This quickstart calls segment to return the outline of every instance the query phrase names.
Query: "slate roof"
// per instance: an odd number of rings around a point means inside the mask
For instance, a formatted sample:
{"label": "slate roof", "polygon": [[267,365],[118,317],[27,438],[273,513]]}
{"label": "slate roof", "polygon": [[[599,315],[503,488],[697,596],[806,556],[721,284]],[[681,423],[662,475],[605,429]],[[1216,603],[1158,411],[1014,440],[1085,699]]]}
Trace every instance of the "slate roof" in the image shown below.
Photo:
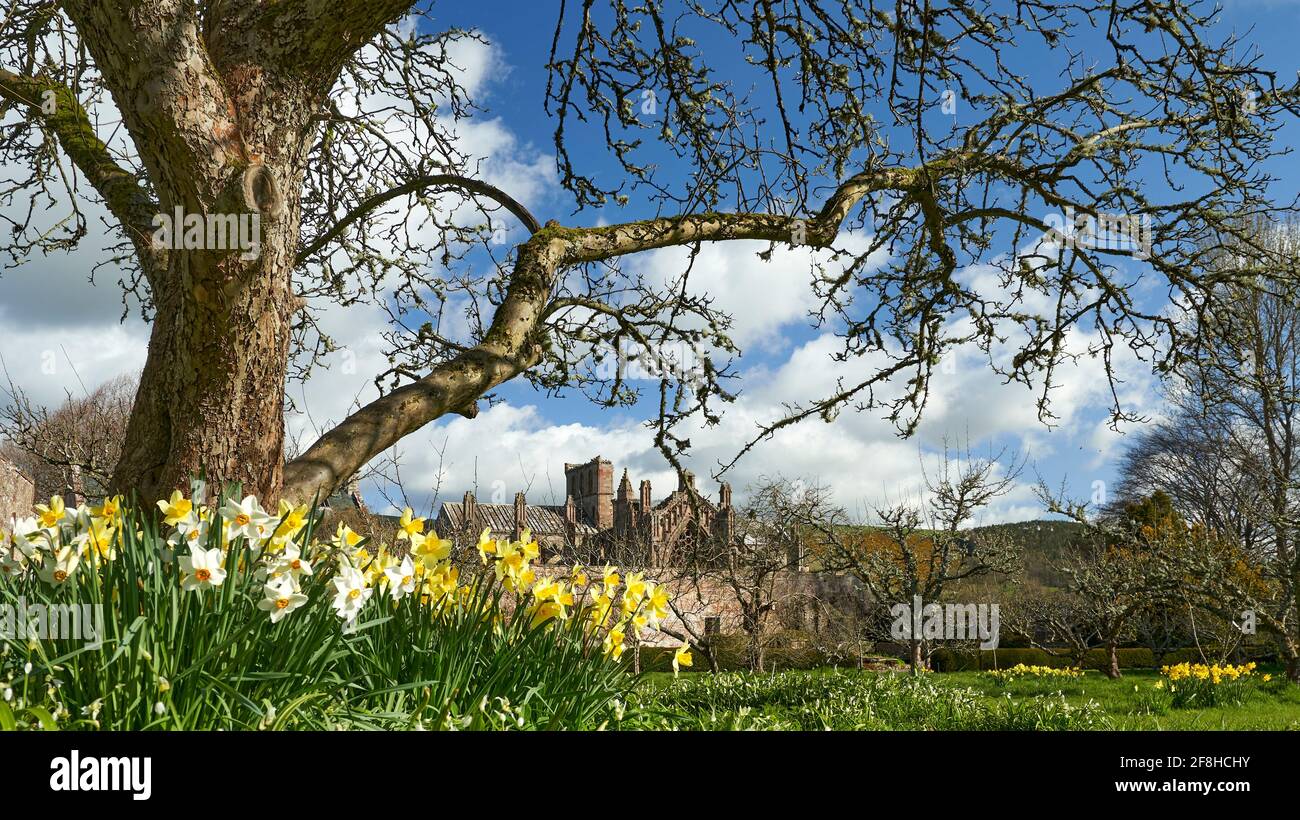
{"label": "slate roof", "polygon": [[[527,504],[524,522],[534,535],[565,535],[564,506]],[[490,528],[494,532],[513,532],[515,524],[514,504],[493,504],[477,503],[477,514],[478,526]],[[453,527],[458,529],[464,526],[464,502],[444,502],[441,515],[446,515]],[[575,528],[577,534],[591,535],[597,533],[596,528],[578,521]]]}

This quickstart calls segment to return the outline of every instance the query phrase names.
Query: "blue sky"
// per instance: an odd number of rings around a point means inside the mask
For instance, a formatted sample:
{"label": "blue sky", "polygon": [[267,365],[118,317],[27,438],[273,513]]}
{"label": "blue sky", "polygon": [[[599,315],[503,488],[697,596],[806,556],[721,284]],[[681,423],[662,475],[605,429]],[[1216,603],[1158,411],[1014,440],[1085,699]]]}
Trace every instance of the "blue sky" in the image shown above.
{"label": "blue sky", "polygon": [[[1101,481],[1109,486],[1125,437],[1106,428],[1109,399],[1097,366],[1085,364],[1062,374],[1057,400],[1060,425],[1050,430],[1035,420],[1033,391],[1000,381],[974,353],[957,355],[936,384],[927,416],[915,438],[901,441],[889,424],[869,414],[843,413],[832,425],[812,421],[761,445],[728,475],[740,496],[746,482],[774,473],[829,484],[850,513],[865,514],[873,505],[917,492],[919,458],[932,462],[944,439],[968,442],[977,453],[1006,446],[1025,454],[1030,464],[1014,491],[986,513],[983,521],[1032,519],[1043,515],[1030,491],[1036,473],[1086,499]],[[647,406],[610,410],[596,407],[580,396],[547,397],[518,381],[498,391],[504,402],[472,420],[458,418],[433,424],[403,442],[399,452],[408,499],[421,509],[475,487],[485,500],[507,500],[518,489],[542,503],[562,503],[562,462],[579,462],[601,453],[637,479],[651,478],[659,497],[675,483],[642,422],[654,412]],[[552,140],[554,124],[541,109],[555,9],[554,3],[444,4],[434,20],[477,29],[489,41],[462,54],[466,75],[484,112],[461,129],[467,149],[486,158],[484,175],[524,201],[539,218],[584,225],[644,218],[652,213],[634,193],[629,207],[574,213],[572,202],[556,184]],[[833,339],[808,323],[807,255],[780,249],[767,264],[756,259],[757,244],[710,245],[696,263],[697,277],[736,318],[742,346],[740,400],[719,428],[697,432],[691,465],[709,491],[715,486],[709,476],[752,432],[756,423],[777,417],[782,401],[812,398],[836,373],[829,360]],[[142,365],[147,330],[134,319],[122,324],[113,276],[100,275],[93,289],[82,285],[104,242],[94,235],[75,253],[60,259],[42,259],[0,276],[0,351],[10,372],[37,398],[53,402],[80,382],[95,383]],[[355,375],[336,367],[290,390],[312,413],[290,419],[291,429],[309,443],[312,431],[344,416],[350,405],[375,397],[370,365],[379,363],[380,312],[360,305],[325,317],[357,366]],[[1284,83],[1295,75],[1295,32],[1300,29],[1300,3],[1235,0],[1226,4],[1221,25],[1249,35]],[[1121,362],[1126,408],[1156,417],[1161,411],[1155,383],[1141,363]],[[662,251],[626,261],[647,275],[666,275],[684,263],[680,251]],[[1026,49],[1014,56],[1035,83],[1050,88],[1056,79],[1042,56]],[[701,42],[714,68],[737,59],[734,45],[718,38]],[[1284,181],[1277,198],[1294,196],[1300,168],[1291,156],[1272,169]],[[587,139],[572,146],[600,172],[613,172],[596,142]],[[35,351],[57,351],[57,359],[75,366],[49,371]],[[366,484],[364,491],[376,507],[388,505],[378,484]],[[47,295],[52,285],[67,295],[51,301]],[[1294,123],[1283,132],[1286,141],[1300,133]]]}

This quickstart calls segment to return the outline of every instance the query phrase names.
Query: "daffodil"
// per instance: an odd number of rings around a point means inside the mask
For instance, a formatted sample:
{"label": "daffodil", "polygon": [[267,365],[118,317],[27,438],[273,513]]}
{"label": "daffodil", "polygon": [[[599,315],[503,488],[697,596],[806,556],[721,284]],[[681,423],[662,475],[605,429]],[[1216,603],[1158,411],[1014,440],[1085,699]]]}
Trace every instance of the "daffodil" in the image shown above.
{"label": "daffodil", "polygon": [[112,520],[117,518],[121,511],[122,495],[118,495],[104,499],[100,506],[91,509],[92,517],[98,518]]}
{"label": "daffodil", "polygon": [[589,621],[592,626],[598,628],[602,628],[607,624],[613,604],[613,600],[609,595],[602,593],[595,598],[588,614]]}
{"label": "daffodil", "polygon": [[569,608],[574,604],[574,597],[570,588],[564,581],[547,580],[536,583],[532,590],[534,601],[532,608],[533,624],[535,626],[555,618],[563,620],[569,618]]}
{"label": "daffodil", "polygon": [[113,561],[116,556],[116,529],[108,518],[92,518],[85,529],[75,537],[74,542],[87,557],[96,557],[103,560]]}
{"label": "daffodil", "polygon": [[605,655],[616,660],[620,659],[625,649],[624,641],[625,637],[624,628],[620,625],[612,628],[606,633],[603,643],[603,650]]}
{"label": "daffodil", "polygon": [[643,577],[643,573],[630,573],[626,580],[626,586],[624,594],[625,598],[631,598],[635,603],[639,604],[646,594],[647,584]]}
{"label": "daffodil", "polygon": [[270,619],[272,623],[277,623],[289,613],[307,603],[308,597],[296,588],[291,576],[283,576],[268,583],[264,586],[263,597],[257,604],[259,609],[270,612]]}
{"label": "daffodil", "polygon": [[519,544],[519,549],[525,560],[530,561],[537,559],[540,553],[540,546],[532,537],[530,530],[525,528],[522,532]]}
{"label": "daffodil", "polygon": [[409,539],[415,536],[423,534],[425,518],[416,518],[411,508],[408,507],[404,509],[398,524],[398,532],[396,536],[398,540]]}
{"label": "daffodil", "polygon": [[208,520],[192,517],[184,521],[185,525],[176,529],[167,539],[167,543],[174,548],[185,546],[191,550],[207,543],[210,524]]}
{"label": "daffodil", "polygon": [[29,558],[33,557],[42,547],[50,547],[53,543],[50,533],[41,528],[36,518],[27,517],[25,518],[17,519],[11,537],[14,544],[23,554]]}
{"label": "daffodil", "polygon": [[648,582],[646,590],[647,614],[650,626],[657,628],[660,621],[664,620],[668,615],[669,597],[666,587]]}
{"label": "daffodil", "polygon": [[277,555],[270,567],[270,575],[274,578],[286,575],[296,579],[304,575],[313,575],[313,568],[311,562],[301,556],[301,550],[295,545],[290,545]]}
{"label": "daffodil", "polygon": [[497,542],[491,538],[491,533],[490,529],[484,529],[480,536],[477,547],[483,564],[487,562],[489,555],[497,555]]}
{"label": "daffodil", "polygon": [[436,532],[432,532],[426,535],[420,534],[411,536],[411,552],[416,558],[428,567],[449,559],[454,544],[449,540],[440,538]]}
{"label": "daffodil", "polygon": [[10,578],[18,577],[24,572],[27,561],[26,557],[19,549],[12,547],[6,547],[0,554],[0,574]]}
{"label": "daffodil", "polygon": [[621,582],[620,576],[615,568],[607,565],[604,569],[602,581],[604,589],[604,595],[608,596],[612,598],[616,592]]}
{"label": "daffodil", "polygon": [[279,515],[280,521],[273,532],[273,541],[284,543],[291,539],[306,527],[310,509],[306,505],[296,507],[289,502],[281,500],[279,506]]}
{"label": "daffodil", "polygon": [[332,606],[341,619],[350,623],[355,619],[374,591],[367,587],[364,575],[354,567],[340,566],[338,575],[333,581],[336,593]]}
{"label": "daffodil", "polygon": [[230,500],[221,508],[220,513],[223,519],[228,525],[227,535],[232,540],[241,537],[246,538],[252,546],[256,546],[269,534],[273,519],[259,504],[255,496],[249,495],[239,502]]}
{"label": "daffodil", "polygon": [[674,675],[677,675],[681,667],[691,667],[693,664],[693,659],[689,645],[684,644],[675,650],[672,661]]}
{"label": "daffodil", "polygon": [[458,568],[445,564],[432,571],[427,573],[424,578],[424,589],[423,594],[428,595],[432,601],[437,602],[450,597],[456,592],[458,580]]}
{"label": "daffodil", "polygon": [[52,556],[47,557],[38,574],[41,579],[47,583],[56,586],[66,583],[73,575],[80,563],[80,557],[79,550],[72,546],[65,546],[55,551]]}
{"label": "daffodil", "polygon": [[223,567],[223,553],[220,548],[206,549],[197,546],[192,548],[190,554],[179,559],[182,576],[182,589],[189,591],[220,586],[226,575],[226,571]]}
{"label": "daffodil", "polygon": [[346,551],[352,551],[358,548],[358,547],[364,539],[362,535],[358,534],[345,524],[340,524],[336,532],[334,539],[334,545]]}
{"label": "daffodil", "polygon": [[416,587],[416,570],[411,557],[407,554],[399,565],[388,567],[383,571],[388,581],[388,589],[393,601],[398,601],[405,596],[414,592]]}
{"label": "daffodil", "polygon": [[57,534],[57,528],[64,522],[68,515],[63,498],[57,495],[51,497],[49,504],[37,504],[34,508],[38,514],[37,519],[39,526],[52,534]]}
{"label": "daffodil", "polygon": [[165,501],[161,500],[156,503],[164,516],[163,523],[169,526],[176,526],[182,521],[191,517],[193,513],[193,503],[184,497],[178,489],[171,493],[170,499]]}

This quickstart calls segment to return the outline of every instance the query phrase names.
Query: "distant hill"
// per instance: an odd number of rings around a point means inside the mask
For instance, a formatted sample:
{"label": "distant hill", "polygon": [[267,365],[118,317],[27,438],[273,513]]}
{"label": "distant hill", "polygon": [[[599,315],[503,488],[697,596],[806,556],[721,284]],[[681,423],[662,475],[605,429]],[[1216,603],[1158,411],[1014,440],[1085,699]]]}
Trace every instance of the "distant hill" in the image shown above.
{"label": "distant hill", "polygon": [[1072,543],[1076,543],[1084,536],[1085,528],[1077,522],[1057,519],[1009,523],[976,528],[972,531],[1005,535],[1022,547],[1024,564],[1024,580],[1030,583],[1050,587],[1060,587],[1064,581],[1059,572],[1052,570],[1051,565]]}
{"label": "distant hill", "polygon": [[[1071,544],[1076,543],[1084,536],[1085,528],[1076,522],[1057,519],[1053,520],[1039,520],[991,525],[973,528],[969,531],[974,534],[983,533],[1005,536],[1020,547],[1023,555],[1023,568],[1021,578],[1027,585],[1060,588],[1066,580],[1051,566]],[[970,585],[978,587],[1002,587],[1007,579],[999,577],[979,578]],[[863,529],[862,525],[854,525],[851,529],[856,530]]]}

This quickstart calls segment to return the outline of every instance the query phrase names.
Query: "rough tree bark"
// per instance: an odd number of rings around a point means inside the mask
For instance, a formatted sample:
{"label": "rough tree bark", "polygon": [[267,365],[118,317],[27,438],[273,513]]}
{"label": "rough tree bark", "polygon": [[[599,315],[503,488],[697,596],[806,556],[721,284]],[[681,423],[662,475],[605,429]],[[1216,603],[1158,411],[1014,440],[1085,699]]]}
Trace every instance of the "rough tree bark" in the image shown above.
{"label": "rough tree bark", "polygon": [[209,7],[207,20],[201,20],[194,4],[178,0],[140,0],[116,3],[71,0],[63,5],[85,39],[153,183],[159,214],[258,215],[260,254],[248,260],[237,250],[168,251],[154,246],[137,211],[129,225],[153,295],[155,317],[145,366],[121,461],[112,482],[115,489],[156,497],[198,475],[242,483],[246,491],[272,498],[279,493],[283,476],[283,392],[295,304],[291,284],[299,238],[299,200],[314,122],[347,56],[407,10],[411,2],[372,0],[337,6],[322,0]]}

